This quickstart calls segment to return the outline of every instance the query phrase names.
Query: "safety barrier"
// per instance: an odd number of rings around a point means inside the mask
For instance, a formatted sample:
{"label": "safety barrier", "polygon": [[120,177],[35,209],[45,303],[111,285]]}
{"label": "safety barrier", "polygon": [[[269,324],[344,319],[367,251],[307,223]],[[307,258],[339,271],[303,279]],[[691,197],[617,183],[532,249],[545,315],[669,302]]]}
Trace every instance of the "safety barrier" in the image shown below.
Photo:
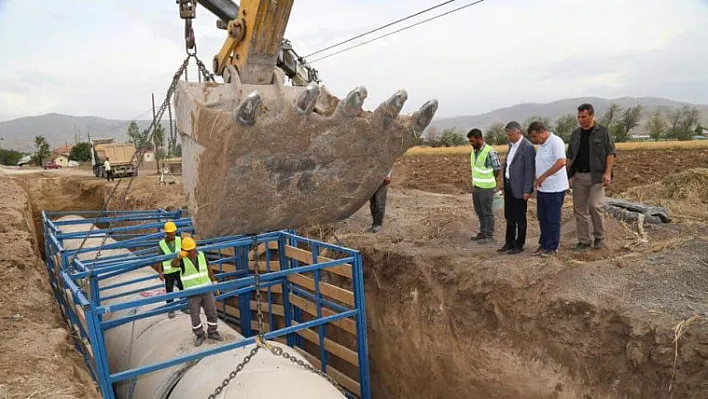
{"label": "safety barrier", "polygon": [[[179,211],[158,210],[149,211],[42,213],[48,275],[58,303],[74,338],[76,349],[82,354],[105,399],[123,395],[116,392],[129,386],[131,396],[137,384],[148,375],[179,368],[179,376],[199,360],[254,345],[259,331],[257,292],[259,286],[265,339],[283,344],[337,383],[349,398],[370,398],[370,390],[362,261],[357,251],[300,236],[291,231],[276,231],[257,235],[198,239],[190,220]],[[184,291],[167,292],[152,266],[173,257],[158,255],[157,242],[164,237],[161,228],[166,220],[175,221],[180,235],[191,235],[196,239],[199,250],[204,252],[219,282],[210,286],[189,290],[190,294],[215,292],[220,320],[236,330],[244,338],[209,346],[205,349],[193,348],[172,358],[121,368],[114,366],[120,363],[106,346],[107,334],[126,325],[164,319],[167,313],[187,308]],[[210,370],[220,382],[237,364],[230,364],[228,369]],[[184,323],[168,327],[185,331]],[[103,245],[96,244],[107,236],[111,239]],[[85,245],[80,250],[78,243],[85,240]],[[89,232],[86,226],[97,225]],[[80,216],[71,220],[68,215]],[[171,381],[172,387],[179,382]]]}

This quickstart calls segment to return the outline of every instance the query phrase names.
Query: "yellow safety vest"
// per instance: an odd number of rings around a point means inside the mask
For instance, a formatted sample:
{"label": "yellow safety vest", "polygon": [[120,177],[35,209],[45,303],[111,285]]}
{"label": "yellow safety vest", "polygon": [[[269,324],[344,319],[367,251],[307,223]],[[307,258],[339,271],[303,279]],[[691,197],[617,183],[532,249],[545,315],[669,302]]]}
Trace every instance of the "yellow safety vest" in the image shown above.
{"label": "yellow safety vest", "polygon": [[205,256],[203,252],[199,251],[197,256],[198,270],[188,256],[182,259],[184,267],[184,271],[182,272],[181,279],[184,289],[197,288],[211,284],[211,280],[208,273],[208,264]]}
{"label": "yellow safety vest", "polygon": [[[159,246],[162,251],[162,255],[174,254],[178,254],[181,250],[181,237],[177,236],[175,238],[175,248],[174,252],[170,250],[169,246],[165,239],[159,240]],[[163,274],[169,274],[177,272],[181,269],[177,268],[173,268],[171,265],[171,260],[167,260],[162,262],[163,270]]]}
{"label": "yellow safety vest", "polygon": [[475,159],[475,153],[473,149],[470,156],[471,170],[472,168],[473,185],[480,188],[496,188],[496,180],[493,173],[493,169],[486,167],[486,160],[489,153],[492,149],[492,147],[485,143],[483,147],[479,150],[479,154]]}

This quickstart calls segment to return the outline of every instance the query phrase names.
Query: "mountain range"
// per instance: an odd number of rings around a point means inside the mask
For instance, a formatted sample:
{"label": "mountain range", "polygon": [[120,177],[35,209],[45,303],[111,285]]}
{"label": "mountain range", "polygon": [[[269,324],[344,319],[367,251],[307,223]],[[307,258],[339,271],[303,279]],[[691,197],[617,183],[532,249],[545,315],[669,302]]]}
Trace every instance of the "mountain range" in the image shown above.
{"label": "mountain range", "polygon": [[[454,128],[463,133],[474,127],[484,130],[495,122],[505,123],[515,120],[521,123],[533,116],[547,117],[553,121],[566,114],[575,115],[578,104],[586,102],[593,104],[598,120],[611,103],[616,103],[624,109],[640,104],[644,107],[641,124],[631,133],[643,135],[645,122],[650,112],[657,107],[665,112],[689,104],[663,98],[647,97],[625,97],[613,99],[607,99],[595,97],[565,99],[547,103],[523,103],[477,115],[451,117],[434,119],[430,127],[441,131],[445,129]],[[87,137],[114,137],[119,141],[127,141],[127,128],[130,121],[109,119],[93,116],[75,116],[52,113],[36,116],[29,116],[7,121],[0,122],[0,148],[11,148],[22,151],[33,151],[35,135],[43,135],[53,148],[68,144],[72,144],[77,140],[86,141]],[[708,104],[690,104],[696,106],[701,112],[701,124],[708,127]],[[151,120],[135,120],[141,130],[148,128]],[[164,121],[165,132],[170,130]]]}
{"label": "mountain range", "polygon": [[612,102],[619,105],[623,110],[641,104],[643,108],[642,117],[639,125],[631,133],[637,135],[645,134],[645,124],[651,112],[657,108],[662,109],[662,115],[666,116],[666,112],[670,110],[680,108],[685,104],[694,106],[701,111],[701,126],[708,126],[708,104],[696,104],[675,101],[663,98],[649,97],[624,97],[612,99],[593,97],[563,99],[548,103],[523,103],[477,115],[451,117],[434,119],[430,126],[436,129],[440,132],[446,129],[456,128],[459,132],[465,132],[474,127],[484,130],[494,123],[499,122],[504,124],[514,120],[522,124],[530,117],[547,117],[553,122],[562,116],[567,114],[576,115],[578,106],[583,103],[590,103],[594,106],[596,118],[600,119]]}

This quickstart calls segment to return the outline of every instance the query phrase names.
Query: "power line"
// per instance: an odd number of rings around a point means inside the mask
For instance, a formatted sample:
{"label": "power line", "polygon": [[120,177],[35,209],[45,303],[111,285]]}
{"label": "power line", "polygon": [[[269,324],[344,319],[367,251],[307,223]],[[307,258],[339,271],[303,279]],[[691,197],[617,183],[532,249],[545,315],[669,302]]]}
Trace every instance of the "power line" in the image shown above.
{"label": "power line", "polygon": [[392,35],[425,23],[472,6],[481,3],[486,0],[478,0],[473,2],[446,12],[405,27],[397,30],[374,38],[369,40],[333,53],[326,56],[309,61],[310,64],[345,52],[356,48],[375,41]]}
{"label": "power line", "polygon": [[384,25],[369,31],[363,33],[349,39],[330,46],[317,51],[307,55],[302,58],[306,58],[320,53],[333,48],[342,45],[364,36],[378,31],[409,19],[414,17],[425,13],[448,4],[458,0],[448,0],[418,12],[397,20]]}

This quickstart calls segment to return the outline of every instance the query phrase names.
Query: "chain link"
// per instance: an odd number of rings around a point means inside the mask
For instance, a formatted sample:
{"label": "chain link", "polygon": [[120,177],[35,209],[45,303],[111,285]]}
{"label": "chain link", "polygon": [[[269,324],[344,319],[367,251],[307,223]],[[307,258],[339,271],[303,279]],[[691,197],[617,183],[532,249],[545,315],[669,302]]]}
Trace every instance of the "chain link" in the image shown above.
{"label": "chain link", "polygon": [[[260,287],[260,277],[258,248],[257,235],[254,235],[253,239],[252,248],[254,255],[254,284],[256,292],[258,327],[259,331],[256,340],[256,345],[241,363],[237,365],[236,369],[230,373],[228,378],[223,381],[222,384],[215,389],[214,393],[209,396],[209,399],[214,399],[244,367],[257,352],[262,345],[267,348],[273,355],[281,357],[299,365],[305,369],[314,373],[326,379],[346,397],[346,392],[335,380],[325,373],[315,368],[303,361],[291,355],[281,347],[267,344],[264,335],[264,327],[262,307],[262,297]],[[267,243],[264,244],[267,251]]]}
{"label": "chain link", "polygon": [[216,387],[214,392],[207,397],[210,399],[215,399],[231,381],[234,378],[240,373],[255,355],[256,355],[260,348],[258,345],[251,349],[251,350],[237,366],[234,370],[230,372],[228,377],[222,381],[220,385]]}
{"label": "chain link", "polygon": [[346,393],[342,387],[331,377],[325,373],[313,367],[302,360],[295,357],[291,355],[281,347],[274,346],[270,348],[270,351],[273,355],[282,357],[326,379],[346,397]]}

